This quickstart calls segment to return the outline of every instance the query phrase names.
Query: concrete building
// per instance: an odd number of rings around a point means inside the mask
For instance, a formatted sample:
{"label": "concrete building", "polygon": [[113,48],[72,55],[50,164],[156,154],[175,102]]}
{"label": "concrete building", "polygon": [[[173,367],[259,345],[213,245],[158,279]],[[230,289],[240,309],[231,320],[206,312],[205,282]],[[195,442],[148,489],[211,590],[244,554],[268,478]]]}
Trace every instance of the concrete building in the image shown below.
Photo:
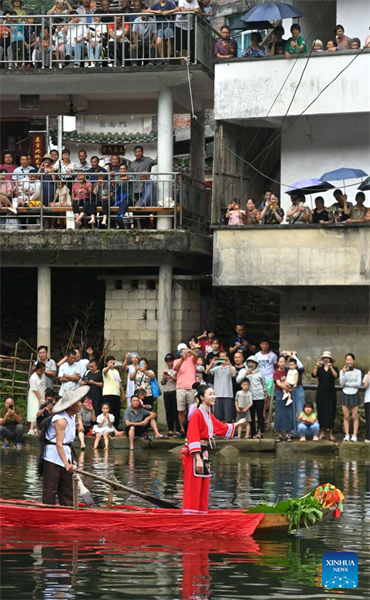
{"label": "concrete building", "polygon": [[[227,205],[234,197],[241,198],[242,205],[250,196],[261,202],[264,189],[271,188],[279,195],[285,212],[292,201],[284,191],[296,181],[322,176],[325,172],[344,166],[360,168],[369,174],[370,156],[370,77],[370,51],[353,51],[306,55],[290,60],[274,56],[218,62],[215,66],[215,139],[213,220],[214,228],[213,285],[253,289],[257,287],[273,290],[280,296],[280,348],[297,349],[305,366],[307,378],[320,352],[329,346],[341,365],[345,352],[353,351],[363,369],[368,369],[370,360],[369,295],[370,273],[369,252],[370,231],[368,225],[323,227],[309,225],[303,226],[228,227],[220,223]],[[328,3],[307,0],[293,3],[305,12],[300,24],[309,49],[314,38],[326,39],[333,36],[336,22],[344,25],[346,34],[364,39],[369,33],[370,5],[364,1],[350,3],[340,0],[331,3],[322,22],[317,22],[320,12]],[[348,180],[345,184],[349,200],[353,201],[360,180]],[[332,191],[322,194],[328,206],[333,205]],[[343,182],[331,182],[343,189]],[[291,22],[284,21],[286,32]]]}
{"label": "concrete building", "polygon": [[[194,28],[195,46],[191,62],[180,64],[177,59],[165,66],[160,59],[152,66],[133,67],[129,66],[97,69],[59,69],[57,65],[32,71],[2,70],[1,75],[1,109],[3,115],[13,115],[32,105],[34,115],[68,115],[72,100],[76,114],[82,114],[89,123],[98,114],[115,123],[123,115],[131,114],[142,120],[142,129],[147,126],[145,119],[153,115],[157,123],[157,141],[154,155],[157,159],[158,205],[163,207],[170,197],[172,205],[157,214],[156,230],[106,231],[37,230],[3,231],[1,237],[2,267],[37,268],[37,343],[47,344],[53,350],[51,313],[54,299],[51,294],[51,280],[59,269],[94,267],[94,275],[86,292],[86,298],[93,296],[94,282],[106,279],[105,336],[114,343],[113,351],[120,358],[124,352],[138,350],[152,359],[158,359],[158,372],[164,365],[163,358],[178,342],[200,328],[202,310],[209,311],[208,299],[202,300],[201,284],[205,279],[210,287],[212,242],[209,230],[210,216],[210,200],[204,187],[205,142],[203,124],[205,109],[213,107],[213,50],[215,35],[209,26],[196,20]],[[189,114],[193,107],[199,120],[191,122],[191,177],[185,181],[173,174],[173,114]]]}
{"label": "concrete building", "polygon": [[[271,186],[281,197],[285,210],[289,200],[283,190],[297,180],[320,176],[324,172],[344,165],[369,170],[369,85],[370,51],[350,51],[325,55],[303,56],[291,61],[278,57],[213,62],[214,32],[199,21],[196,28],[195,54],[191,63],[134,67],[92,69],[42,69],[31,72],[1,71],[1,114],[11,117],[32,105],[32,115],[68,115],[72,96],[75,109],[89,122],[103,114],[113,123],[129,113],[144,121],[149,116],[156,117],[159,192],[162,203],[170,196],[177,203],[158,213],[157,230],[105,231],[21,230],[1,232],[2,266],[37,270],[37,341],[53,346],[51,324],[51,280],[58,270],[95,268],[85,296],[91,296],[97,282],[105,281],[104,335],[114,343],[114,353],[138,350],[157,362],[160,372],[165,353],[205,325],[213,309],[210,291],[212,271],[214,287],[241,292],[261,289],[274,294],[280,307],[280,346],[298,350],[308,374],[321,350],[330,348],[340,364],[346,351],[354,351],[363,370],[370,367],[369,292],[370,277],[369,226],[298,226],[228,228],[220,222],[224,211],[231,198],[261,197],[264,189]],[[350,15],[345,0],[330,3],[318,30],[315,24],[321,9],[328,3],[321,0],[293,2],[303,10],[302,26],[308,33],[308,44],[315,38],[332,36],[335,22],[343,22],[347,33],[365,38],[369,5],[363,0],[351,4]],[[197,119],[191,119],[191,181],[178,178],[173,172],[173,114],[190,114],[194,108]],[[210,197],[204,186],[204,111],[214,108],[215,124],[214,178],[212,204],[213,233],[209,228]],[[217,15],[219,24],[237,12],[245,13],[245,3],[218,2]],[[346,187],[351,200],[355,188]]]}

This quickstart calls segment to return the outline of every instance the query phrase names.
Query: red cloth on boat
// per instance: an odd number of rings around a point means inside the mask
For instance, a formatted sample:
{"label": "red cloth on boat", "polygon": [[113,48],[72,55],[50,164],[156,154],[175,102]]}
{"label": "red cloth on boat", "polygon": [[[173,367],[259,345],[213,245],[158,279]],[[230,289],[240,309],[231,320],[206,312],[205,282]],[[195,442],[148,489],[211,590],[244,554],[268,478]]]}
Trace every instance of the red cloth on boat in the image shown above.
{"label": "red cloth on boat", "polygon": [[263,518],[263,514],[249,514],[239,510],[211,510],[206,513],[187,513],[179,509],[146,509],[138,507],[124,506],[116,506],[110,510],[104,509],[85,509],[77,511],[59,508],[44,508],[32,507],[32,502],[16,500],[23,506],[0,504],[0,526],[35,528],[44,529],[48,531],[62,531],[91,530],[103,533],[109,530],[125,532],[137,532],[190,533],[251,536]]}
{"label": "red cloth on boat", "polygon": [[193,413],[190,420],[187,433],[189,454],[183,457],[184,476],[183,509],[185,510],[208,511],[208,506],[210,477],[197,477],[194,473],[194,458],[193,454],[199,452],[201,448],[200,440],[208,441],[215,435],[228,438],[232,438],[234,434],[235,424],[225,424],[216,419],[213,414],[208,414],[202,406]]}

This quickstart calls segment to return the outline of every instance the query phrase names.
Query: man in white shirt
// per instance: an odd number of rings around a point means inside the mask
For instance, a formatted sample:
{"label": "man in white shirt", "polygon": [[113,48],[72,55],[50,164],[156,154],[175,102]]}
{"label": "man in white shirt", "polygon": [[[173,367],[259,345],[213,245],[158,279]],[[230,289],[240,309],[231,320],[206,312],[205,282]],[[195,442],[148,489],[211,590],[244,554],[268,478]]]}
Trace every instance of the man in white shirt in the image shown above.
{"label": "man in white shirt", "polygon": [[261,351],[255,354],[256,358],[258,361],[259,368],[265,376],[267,391],[268,399],[267,397],[266,409],[267,411],[269,404],[270,400],[273,393],[274,385],[273,375],[277,364],[278,359],[276,354],[270,350],[270,344],[269,340],[265,339],[260,342]]}
{"label": "man in white shirt", "polygon": [[13,192],[14,196],[18,196],[18,205],[23,205],[26,194],[26,187],[29,182],[29,173],[35,172],[35,169],[28,164],[28,154],[22,154],[20,158],[20,165],[22,166],[16,168],[13,172],[12,179],[15,183]]}
{"label": "man in white shirt", "polygon": [[[44,345],[40,345],[37,349],[38,357],[38,361],[45,363],[45,373],[44,371],[45,379],[45,384],[46,388],[54,389],[54,379],[57,375],[57,366],[54,360],[48,357],[48,347]],[[38,362],[34,361],[34,368]]]}
{"label": "man in white shirt", "polygon": [[197,0],[179,0],[178,5],[178,11],[175,24],[176,28],[176,48],[178,56],[182,56],[184,57],[188,56],[188,50],[190,47],[190,60],[193,60],[194,50],[194,34],[193,30],[194,26],[194,16],[190,14],[181,14],[185,11],[188,11],[196,13],[200,13],[201,11]]}
{"label": "man in white shirt", "polygon": [[80,16],[75,12],[71,12],[72,17],[65,28],[66,33],[65,56],[67,63],[68,63],[73,55],[74,59],[74,63],[76,67],[79,67],[82,56],[85,40],[85,24],[80,24]]}
{"label": "man in white shirt", "polygon": [[78,366],[75,362],[76,358],[76,354],[75,350],[69,350],[67,353],[66,361],[60,366],[58,374],[58,378],[61,384],[62,384],[59,393],[61,397],[66,391],[71,390],[76,390],[79,386],[80,374],[78,368]]}
{"label": "man in white shirt", "polygon": [[[94,351],[90,346],[86,351],[89,358],[87,359],[82,358],[80,352],[78,348],[74,348],[75,356],[74,365],[79,373],[82,380],[88,368],[89,361],[94,358]],[[68,358],[68,353],[65,357],[58,362],[57,366],[60,367],[67,362]]]}

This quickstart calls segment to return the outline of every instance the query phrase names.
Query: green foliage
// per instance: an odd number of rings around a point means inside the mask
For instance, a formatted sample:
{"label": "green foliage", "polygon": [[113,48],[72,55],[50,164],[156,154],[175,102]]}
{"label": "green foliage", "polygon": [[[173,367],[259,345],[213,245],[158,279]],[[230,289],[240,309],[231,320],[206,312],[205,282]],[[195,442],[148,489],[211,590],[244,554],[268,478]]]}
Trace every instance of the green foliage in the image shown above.
{"label": "green foliage", "polygon": [[1,402],[0,400],[1,407],[7,397],[11,396],[14,400],[16,406],[21,409],[23,418],[25,421],[27,412],[27,398],[25,395],[27,388],[27,381],[28,377],[26,373],[22,374],[17,372],[17,379],[25,382],[24,391],[24,395],[22,392],[16,391],[13,394],[12,381],[9,376],[9,372],[2,372],[0,369],[0,377],[6,379],[6,381],[0,381],[0,388],[1,396],[0,394]]}
{"label": "green foliage", "polygon": [[318,500],[312,497],[306,497],[299,499],[292,499],[289,507],[285,514],[287,516],[289,523],[289,533],[294,529],[298,529],[303,522],[306,528],[316,523],[317,521],[322,519],[323,515],[322,508]]}
{"label": "green foliage", "polygon": [[271,504],[262,499],[259,504],[248,510],[247,513],[280,514],[284,514],[287,518],[289,522],[289,533],[294,529],[298,529],[303,523],[307,528],[323,518],[323,514],[321,504],[313,496],[314,492],[312,492],[301,498],[292,498]]}

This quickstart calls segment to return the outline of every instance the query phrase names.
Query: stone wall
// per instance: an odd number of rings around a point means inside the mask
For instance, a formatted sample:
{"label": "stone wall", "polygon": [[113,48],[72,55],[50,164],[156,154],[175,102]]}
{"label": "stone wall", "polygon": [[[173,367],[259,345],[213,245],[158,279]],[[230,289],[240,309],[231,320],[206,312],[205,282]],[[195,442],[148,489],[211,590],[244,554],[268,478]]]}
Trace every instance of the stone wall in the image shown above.
{"label": "stone wall", "polygon": [[280,322],[280,350],[296,350],[305,367],[305,381],[310,382],[312,369],[317,359],[324,350],[330,350],[336,359],[336,365],[340,370],[343,366],[345,354],[351,352],[355,354],[357,363],[363,372],[370,368],[370,338],[369,315],[370,298],[369,287],[341,286],[336,288],[330,287],[321,287],[289,288],[281,297],[280,309],[281,313]]}
{"label": "stone wall", "polygon": [[[113,344],[112,352],[118,360],[128,351],[137,351],[152,361],[157,361],[157,342],[158,324],[157,320],[158,302],[158,279],[148,276],[147,279],[132,280],[106,279],[105,330],[105,338],[111,340]],[[198,281],[182,280],[174,279],[173,284],[172,307],[172,348],[167,351],[175,350],[178,343],[182,341],[187,341],[189,336],[199,332],[201,299]]]}

